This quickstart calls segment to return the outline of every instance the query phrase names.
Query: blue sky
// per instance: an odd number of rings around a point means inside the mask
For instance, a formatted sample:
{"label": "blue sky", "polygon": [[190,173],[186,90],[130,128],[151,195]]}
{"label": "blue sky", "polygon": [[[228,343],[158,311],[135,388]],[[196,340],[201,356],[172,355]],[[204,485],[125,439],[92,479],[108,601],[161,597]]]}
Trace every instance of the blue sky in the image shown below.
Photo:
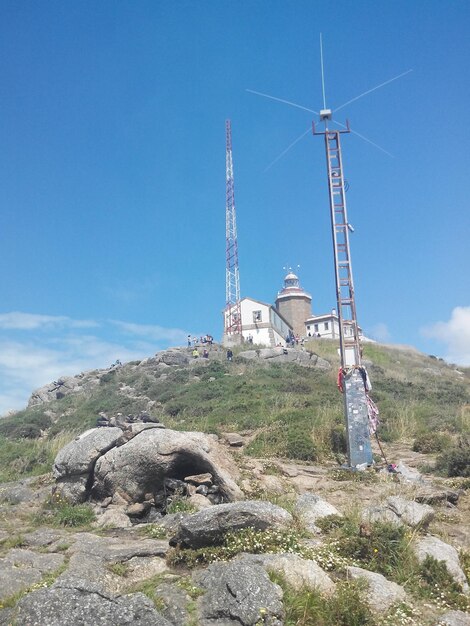
{"label": "blue sky", "polygon": [[234,168],[242,294],[272,303],[282,284],[284,265],[300,266],[301,283],[312,295],[314,313],[327,312],[335,303],[323,138],[307,135],[270,168],[269,164],[311,124],[314,114],[249,93],[254,89],[317,110],[322,106],[318,35],[323,34],[327,105],[333,108],[408,70],[414,71],[341,109],[336,117],[392,154],[393,158],[354,135],[342,137],[349,217],[356,230],[351,242],[359,321],[367,334],[391,343],[405,344],[470,366],[469,229],[468,173],[469,169],[470,3],[462,1],[344,1],[264,0],[146,1],[4,1],[0,2],[0,411],[22,406],[32,389],[64,374],[150,354],[169,345],[182,344],[187,333],[221,335],[225,288],[225,118],[232,119]]}

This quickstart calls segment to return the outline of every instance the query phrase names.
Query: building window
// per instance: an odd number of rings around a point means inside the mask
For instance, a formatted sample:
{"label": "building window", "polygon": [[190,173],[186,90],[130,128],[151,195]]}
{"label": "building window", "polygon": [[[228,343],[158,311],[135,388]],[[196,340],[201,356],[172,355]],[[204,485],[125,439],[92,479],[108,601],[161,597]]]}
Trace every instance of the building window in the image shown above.
{"label": "building window", "polygon": [[310,325],[307,325],[307,330],[310,330]]}
{"label": "building window", "polygon": [[260,310],[256,311],[253,311],[253,321],[254,323],[261,322],[262,320],[262,311]]}
{"label": "building window", "polygon": [[319,329],[319,325],[318,324],[314,324],[314,332],[318,333]]}
{"label": "building window", "polygon": [[325,321],[324,326],[325,331],[329,330],[329,324],[330,323],[326,322]]}

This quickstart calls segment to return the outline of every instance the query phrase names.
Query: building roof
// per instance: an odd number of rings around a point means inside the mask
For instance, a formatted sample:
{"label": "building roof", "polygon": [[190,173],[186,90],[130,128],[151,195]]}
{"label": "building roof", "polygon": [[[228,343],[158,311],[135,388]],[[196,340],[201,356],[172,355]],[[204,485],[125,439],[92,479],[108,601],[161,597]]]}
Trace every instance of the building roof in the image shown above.
{"label": "building roof", "polygon": [[279,291],[276,300],[282,299],[290,297],[300,297],[308,299],[311,301],[311,296],[301,288],[299,279],[297,275],[290,270],[284,279],[284,285],[283,289]]}

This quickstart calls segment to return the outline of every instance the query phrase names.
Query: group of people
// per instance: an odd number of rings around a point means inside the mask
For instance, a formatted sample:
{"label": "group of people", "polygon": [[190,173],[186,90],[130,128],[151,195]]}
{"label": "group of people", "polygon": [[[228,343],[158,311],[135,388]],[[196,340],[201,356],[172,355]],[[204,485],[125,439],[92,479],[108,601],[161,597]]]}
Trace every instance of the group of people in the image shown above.
{"label": "group of people", "polygon": [[187,343],[188,347],[199,345],[204,345],[205,344],[212,345],[213,343],[213,339],[212,335],[208,334],[199,337],[199,340],[197,336],[190,337],[192,336],[188,333],[187,339]]}
{"label": "group of people", "polygon": [[[193,359],[194,358],[199,358],[200,355],[197,347],[195,347],[192,352]],[[207,349],[205,347],[202,354],[202,358],[209,358],[209,353]]]}
{"label": "group of people", "polygon": [[286,346],[284,347],[292,347],[300,345],[303,346],[305,342],[305,338],[301,338],[299,334],[295,335],[291,333],[287,335],[286,334],[285,343],[286,341]]}

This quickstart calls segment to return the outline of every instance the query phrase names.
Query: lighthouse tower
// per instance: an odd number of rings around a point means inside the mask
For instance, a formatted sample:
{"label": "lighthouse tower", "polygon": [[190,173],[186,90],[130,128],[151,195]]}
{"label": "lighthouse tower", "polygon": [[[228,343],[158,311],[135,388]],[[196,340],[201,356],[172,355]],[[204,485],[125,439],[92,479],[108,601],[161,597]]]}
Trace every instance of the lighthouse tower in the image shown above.
{"label": "lighthouse tower", "polygon": [[295,335],[305,336],[305,321],[312,316],[311,307],[312,298],[308,293],[301,288],[298,276],[289,268],[288,272],[284,279],[284,286],[282,290],[278,292],[275,304],[278,311],[292,327]]}

